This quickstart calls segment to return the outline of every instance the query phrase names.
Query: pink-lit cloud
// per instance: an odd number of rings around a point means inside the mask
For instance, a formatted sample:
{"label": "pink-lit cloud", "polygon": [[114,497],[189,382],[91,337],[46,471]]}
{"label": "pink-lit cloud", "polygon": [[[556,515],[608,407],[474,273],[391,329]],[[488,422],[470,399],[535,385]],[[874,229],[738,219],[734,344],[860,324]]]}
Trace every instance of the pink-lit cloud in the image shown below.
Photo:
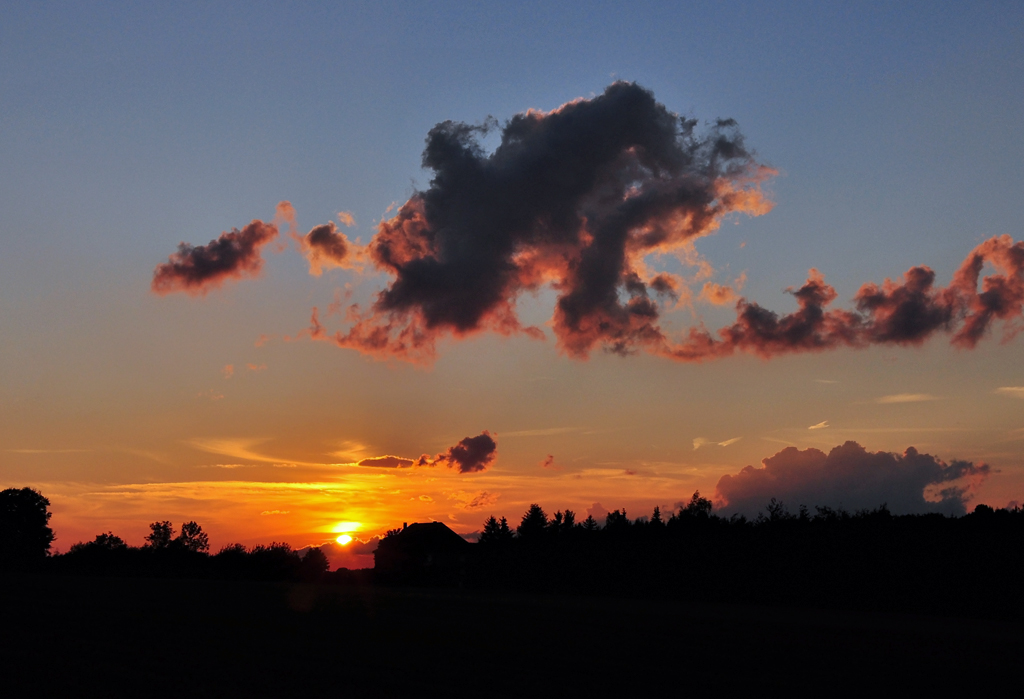
{"label": "pink-lit cloud", "polygon": [[850,441],[826,453],[816,449],[799,450],[795,447],[789,447],[762,461],[761,467],[748,466],[735,474],[722,476],[716,487],[717,508],[726,513],[740,512],[750,516],[760,513],[773,497],[794,509],[799,505],[841,507],[851,511],[875,508],[885,503],[895,514],[933,512],[964,515],[971,492],[992,472],[988,465],[956,460],[948,463],[910,447],[902,455],[888,452],[869,452],[856,442]]}
{"label": "pink-lit cloud", "polygon": [[158,265],[154,272],[151,289],[155,294],[164,295],[180,291],[193,295],[203,295],[213,289],[221,287],[226,280],[257,277],[263,269],[262,248],[279,236],[278,222],[287,222],[290,226],[294,226],[294,210],[289,202],[283,201],[278,204],[274,222],[270,223],[254,220],[241,230],[235,229],[202,246],[194,246],[183,242],[179,244],[178,251],[169,257],[168,262]]}

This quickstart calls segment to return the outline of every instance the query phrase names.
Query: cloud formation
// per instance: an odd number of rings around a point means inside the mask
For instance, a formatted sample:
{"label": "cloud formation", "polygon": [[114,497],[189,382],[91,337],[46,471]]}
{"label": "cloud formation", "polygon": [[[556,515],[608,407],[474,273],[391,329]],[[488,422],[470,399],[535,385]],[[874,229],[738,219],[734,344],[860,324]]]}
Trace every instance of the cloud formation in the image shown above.
{"label": "cloud formation", "polygon": [[486,491],[480,491],[475,493],[463,491],[456,491],[448,494],[448,499],[454,501],[457,507],[466,510],[474,510],[490,506],[496,503],[499,498],[499,494]]}
{"label": "cloud formation", "polygon": [[697,450],[704,446],[709,446],[713,445],[722,447],[726,447],[739,441],[743,438],[740,437],[732,438],[719,442],[717,442],[700,437],[693,439],[693,449]]}
{"label": "cloud formation", "polygon": [[856,442],[849,441],[827,453],[811,448],[801,451],[794,447],[789,447],[763,460],[761,469],[749,465],[736,474],[722,476],[716,487],[716,500],[720,509],[728,513],[739,512],[750,516],[759,513],[773,497],[794,508],[799,505],[841,507],[851,511],[876,508],[884,503],[895,514],[935,512],[958,515],[966,513],[966,504],[971,491],[992,471],[988,465],[955,460],[948,464],[930,455],[922,454],[910,446],[903,455],[886,452],[869,452]]}
{"label": "cloud formation", "polygon": [[[854,297],[856,311],[828,308],[838,295],[817,270],[812,269],[805,285],[791,292],[800,306],[796,312],[781,316],[743,298],[737,304],[737,322],[717,331],[717,338],[703,328],[693,328],[681,343],[660,342],[655,348],[656,352],[683,361],[698,361],[728,356],[739,350],[767,358],[787,353],[826,350],[841,347],[861,348],[874,344],[918,345],[937,332],[951,333],[951,345],[972,349],[991,329],[996,319],[1005,321],[1004,339],[1011,339],[1022,327],[1020,322],[1024,314],[1024,242],[1015,242],[1007,234],[979,244],[965,259],[948,287],[934,288],[935,273],[927,267],[914,267],[904,274],[900,284],[887,279],[883,285],[864,284]],[[996,272],[981,279],[981,271],[988,263]]]}
{"label": "cloud formation", "polygon": [[680,251],[692,241],[717,229],[723,216],[737,211],[759,216],[772,208],[758,187],[773,171],[755,162],[733,120],[717,120],[705,134],[697,134],[697,120],[681,118],[657,102],[651,92],[633,83],[615,82],[596,98],[576,100],[548,113],[532,110],[516,115],[501,128],[501,143],[493,153],[485,153],[479,138],[498,126],[492,119],[481,126],[449,121],[436,125],[429,133],[422,164],[435,173],[427,190],[414,193],[393,218],[382,222],[368,249],[374,265],[394,277],[369,309],[350,308],[351,327],[331,337],[336,344],[376,355],[429,362],[440,336],[461,336],[485,330],[543,337],[540,329],[521,326],[514,307],[518,296],[550,283],[559,294],[552,322],[560,349],[572,357],[584,357],[597,346],[622,354],[660,340],[658,296],[668,296],[674,283],[670,275],[650,273],[642,261],[648,254]]}
{"label": "cloud formation", "polygon": [[1024,387],[1011,387],[999,387],[994,391],[998,394],[1024,399]]}
{"label": "cloud formation", "polygon": [[416,460],[390,455],[365,458],[357,462],[357,465],[366,467],[389,468],[405,468],[413,466],[416,462]]}
{"label": "cloud formation", "polygon": [[488,431],[484,430],[480,435],[464,438],[456,445],[432,459],[427,455],[422,455],[416,465],[444,465],[457,470],[461,473],[469,473],[482,471],[489,467],[497,458],[497,446],[496,442]]}
{"label": "cloud formation", "polygon": [[[684,279],[647,269],[647,256],[672,252],[693,263],[692,241],[715,231],[726,214],[762,215],[772,208],[759,187],[774,171],[756,162],[732,120],[718,120],[705,135],[696,134],[696,122],[671,113],[646,90],[632,83],[616,82],[595,98],[577,100],[548,113],[532,110],[515,116],[502,127],[500,146],[487,154],[478,139],[496,126],[443,122],[430,131],[422,163],[435,173],[429,188],[412,196],[390,220],[383,221],[368,250],[374,264],[394,278],[369,309],[348,308],[349,330],[311,335],[376,356],[431,362],[438,338],[490,330],[506,335],[520,332],[540,338],[540,329],[521,326],[514,307],[520,294],[549,284],[559,294],[551,322],[561,352],[582,359],[598,348],[622,354],[640,350],[682,361],[706,361],[744,352],[767,358],[789,353],[884,345],[919,345],[938,332],[950,333],[953,346],[972,348],[1002,319],[1007,339],[1020,330],[1024,305],[1024,245],[1004,236],[984,241],[967,256],[948,287],[936,287],[933,269],[913,266],[900,280],[864,284],[853,298],[854,309],[831,308],[838,294],[814,268],[801,288],[791,289],[799,310],[780,315],[736,294],[735,288],[706,281],[698,298],[714,304],[736,303],[736,321],[714,332],[695,325],[678,339],[667,336],[659,323],[663,302],[691,296]],[[986,264],[996,271],[981,279]]]}
{"label": "cloud formation", "polygon": [[[262,266],[261,247],[278,235],[277,221],[287,221],[315,276],[332,265],[359,270],[370,264],[391,278],[368,307],[330,308],[344,319],[344,329],[328,332],[314,308],[310,328],[301,335],[376,356],[429,364],[435,357],[438,340],[488,332],[545,339],[542,329],[521,324],[516,308],[523,293],[552,288],[557,296],[550,323],[560,352],[582,360],[598,349],[621,354],[642,351],[680,361],[701,362],[746,353],[767,359],[784,354],[881,345],[919,345],[938,333],[947,334],[955,347],[972,348],[1001,321],[1004,341],[1024,328],[1024,244],[1005,235],[987,240],[970,252],[946,287],[936,286],[936,272],[925,266],[912,267],[897,280],[863,284],[847,309],[831,306],[839,294],[815,268],[802,286],[790,289],[798,310],[781,315],[739,295],[746,276],[742,274],[729,287],[709,280],[714,270],[694,252],[694,241],[715,231],[729,214],[765,215],[773,206],[760,187],[775,171],[755,160],[733,120],[717,120],[701,133],[695,120],[672,113],[647,90],[633,83],[615,82],[595,98],[574,100],[550,112],[531,110],[515,115],[501,126],[492,118],[477,126],[446,120],[429,131],[422,164],[434,174],[427,189],[414,192],[391,219],[383,220],[368,246],[355,245],[332,222],[316,227],[301,238],[295,231],[294,209],[282,201],[274,223],[253,222],[202,247],[185,244],[154,272],[152,290],[161,295],[181,290],[198,296],[230,279],[258,275]],[[666,308],[691,303],[694,298],[713,304],[735,304],[736,320],[712,332],[699,322],[678,336],[667,335],[660,322]],[[699,270],[693,279],[650,268],[655,257],[668,254]],[[500,145],[489,154],[481,143],[482,136],[500,129]],[[351,215],[341,212],[338,220],[351,226]],[[688,285],[704,283],[698,295]]]}
{"label": "cloud formation", "polygon": [[270,223],[254,220],[241,230],[233,229],[206,245],[196,247],[181,241],[178,251],[170,256],[167,262],[156,266],[150,289],[159,296],[181,291],[192,295],[204,295],[212,289],[221,287],[226,280],[258,276],[263,268],[262,248],[278,236],[278,221],[286,221],[294,228],[294,210],[289,202],[283,201],[278,204],[274,222]]}
{"label": "cloud formation", "polygon": [[[340,231],[332,221],[325,224],[319,225],[310,230],[305,236],[293,236],[309,263],[311,276],[321,276],[323,269],[336,268],[359,269],[365,256],[363,249],[351,242],[344,233]],[[350,216],[348,225],[352,225]]]}

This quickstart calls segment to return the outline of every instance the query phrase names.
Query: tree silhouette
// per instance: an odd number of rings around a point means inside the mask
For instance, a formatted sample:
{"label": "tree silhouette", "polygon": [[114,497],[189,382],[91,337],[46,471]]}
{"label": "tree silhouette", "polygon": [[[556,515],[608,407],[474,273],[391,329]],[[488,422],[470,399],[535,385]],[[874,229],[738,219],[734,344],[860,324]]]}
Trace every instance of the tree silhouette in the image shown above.
{"label": "tree silhouette", "polygon": [[520,539],[530,542],[540,540],[543,536],[548,523],[547,516],[539,504],[533,503],[524,515],[520,524],[517,528],[517,533]]}
{"label": "tree silhouette", "polygon": [[55,537],[52,530],[47,526],[51,515],[48,510],[49,500],[31,488],[9,489],[0,492],[0,559],[12,567],[15,567],[45,558]]}
{"label": "tree silhouette", "polygon": [[202,529],[200,525],[193,521],[182,523],[180,535],[174,540],[175,544],[188,551],[201,552],[208,552],[209,549],[208,536]]}
{"label": "tree silhouette", "polygon": [[317,581],[322,579],[329,570],[330,564],[327,557],[319,547],[313,547],[308,550],[303,558],[298,571],[299,577],[305,581]]}
{"label": "tree silhouette", "polygon": [[171,544],[174,536],[174,530],[170,521],[164,521],[162,522],[155,522],[150,524],[151,533],[145,537],[148,546],[154,549],[159,550],[168,548]]}
{"label": "tree silhouette", "polygon": [[69,549],[69,553],[76,553],[88,551],[124,551],[128,549],[128,546],[124,540],[110,532],[97,534],[95,538],[92,542],[85,543],[81,542],[75,544]]}
{"label": "tree silhouette", "polygon": [[685,517],[706,518],[710,517],[713,505],[710,499],[702,497],[698,489],[693,494],[689,503],[681,509],[680,516]]}

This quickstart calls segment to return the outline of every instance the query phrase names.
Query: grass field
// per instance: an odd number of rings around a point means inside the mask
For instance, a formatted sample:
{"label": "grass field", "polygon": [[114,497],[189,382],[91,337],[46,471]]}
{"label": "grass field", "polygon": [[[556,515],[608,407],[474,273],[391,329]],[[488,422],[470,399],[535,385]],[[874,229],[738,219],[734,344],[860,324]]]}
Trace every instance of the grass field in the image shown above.
{"label": "grass field", "polygon": [[845,688],[862,690],[987,682],[1001,676],[1018,678],[1024,646],[1018,627],[997,621],[586,598],[558,598],[488,593],[233,582],[44,577],[2,582],[2,696],[177,696],[181,697],[424,696],[710,696],[752,692],[833,692]]}

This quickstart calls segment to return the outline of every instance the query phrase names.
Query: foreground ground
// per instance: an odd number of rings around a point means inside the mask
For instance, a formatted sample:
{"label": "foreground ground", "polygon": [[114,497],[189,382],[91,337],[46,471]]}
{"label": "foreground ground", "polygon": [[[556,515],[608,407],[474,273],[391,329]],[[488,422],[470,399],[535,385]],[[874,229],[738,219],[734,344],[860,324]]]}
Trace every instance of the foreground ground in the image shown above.
{"label": "foreground ground", "polygon": [[1018,626],[996,621],[640,601],[263,583],[46,577],[1,581],[0,626],[3,634],[0,693],[5,696],[475,696],[624,696],[716,694],[733,690],[841,692],[853,688],[878,691],[958,685],[977,688],[1004,676],[1018,684],[1024,642]]}

